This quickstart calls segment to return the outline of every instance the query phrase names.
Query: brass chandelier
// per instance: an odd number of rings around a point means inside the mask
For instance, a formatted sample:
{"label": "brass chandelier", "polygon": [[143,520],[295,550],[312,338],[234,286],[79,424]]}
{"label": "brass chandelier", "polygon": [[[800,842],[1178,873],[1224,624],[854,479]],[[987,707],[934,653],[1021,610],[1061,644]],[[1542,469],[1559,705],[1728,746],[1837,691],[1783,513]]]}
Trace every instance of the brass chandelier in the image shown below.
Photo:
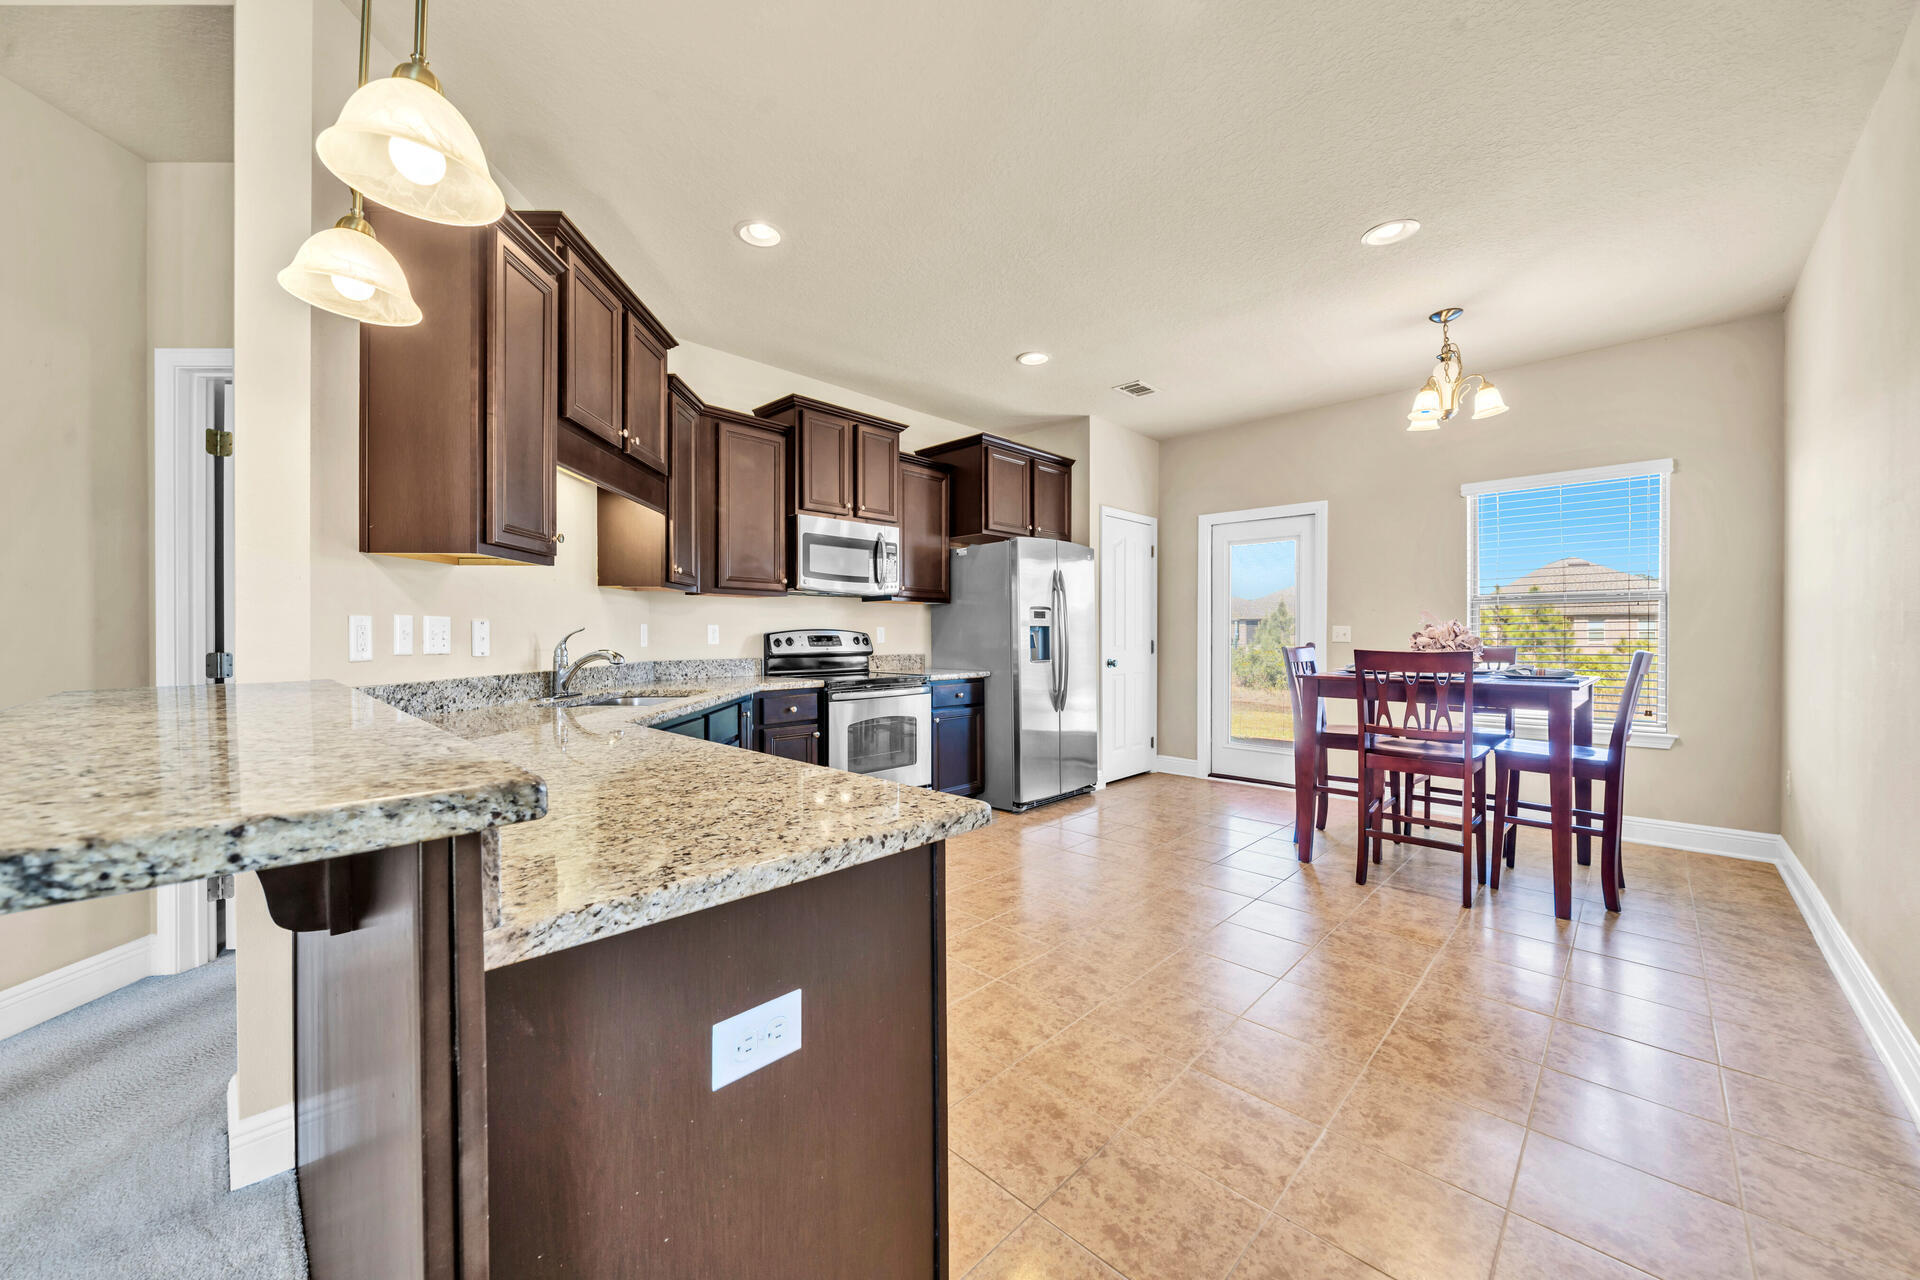
{"label": "brass chandelier", "polygon": [[1472,419],[1484,419],[1506,412],[1509,407],[1491,380],[1480,374],[1464,374],[1461,353],[1450,338],[1449,324],[1463,314],[1463,308],[1449,307],[1432,313],[1428,319],[1442,328],[1442,346],[1430,377],[1417,394],[1408,418],[1408,431],[1438,430],[1442,422],[1453,419],[1470,400],[1473,404]]}

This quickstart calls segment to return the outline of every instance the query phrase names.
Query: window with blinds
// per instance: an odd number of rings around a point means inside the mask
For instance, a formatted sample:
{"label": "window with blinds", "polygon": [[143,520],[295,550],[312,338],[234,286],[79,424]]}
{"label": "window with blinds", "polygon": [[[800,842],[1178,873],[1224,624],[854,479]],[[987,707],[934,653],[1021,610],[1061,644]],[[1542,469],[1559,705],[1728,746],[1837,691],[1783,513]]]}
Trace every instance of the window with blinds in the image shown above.
{"label": "window with blinds", "polygon": [[1515,645],[1520,664],[1574,670],[1597,677],[1595,720],[1614,720],[1627,668],[1636,649],[1647,649],[1653,659],[1640,695],[1635,725],[1658,732],[1666,729],[1668,506],[1671,459],[1462,486],[1468,505],[1469,625],[1489,644]]}

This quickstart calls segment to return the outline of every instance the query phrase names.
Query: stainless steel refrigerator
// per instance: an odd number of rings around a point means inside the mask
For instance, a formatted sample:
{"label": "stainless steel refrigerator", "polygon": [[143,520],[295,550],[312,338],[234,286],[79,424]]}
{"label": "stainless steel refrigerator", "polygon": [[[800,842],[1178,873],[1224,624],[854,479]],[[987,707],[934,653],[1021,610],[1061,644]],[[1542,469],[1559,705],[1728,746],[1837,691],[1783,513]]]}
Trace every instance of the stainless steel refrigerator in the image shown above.
{"label": "stainless steel refrigerator", "polygon": [[996,808],[1016,811],[1092,788],[1096,782],[1099,722],[1098,644],[1093,550],[1087,546],[1047,539],[1024,537],[952,549],[950,603],[932,608],[932,660],[935,668],[987,670],[985,720],[986,800]]}

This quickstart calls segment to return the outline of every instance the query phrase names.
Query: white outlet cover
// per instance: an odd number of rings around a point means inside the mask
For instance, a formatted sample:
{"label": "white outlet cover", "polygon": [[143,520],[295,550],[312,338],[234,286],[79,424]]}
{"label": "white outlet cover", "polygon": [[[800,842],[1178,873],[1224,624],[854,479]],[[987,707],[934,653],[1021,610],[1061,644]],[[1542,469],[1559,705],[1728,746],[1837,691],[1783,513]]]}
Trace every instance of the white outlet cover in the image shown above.
{"label": "white outlet cover", "polygon": [[372,619],[370,615],[351,615],[349,619],[349,661],[358,662],[371,660],[373,656],[373,634]]}
{"label": "white outlet cover", "polygon": [[393,618],[392,645],[392,653],[397,656],[413,655],[414,649],[414,619],[412,614],[395,614]]}
{"label": "white outlet cover", "polygon": [[878,627],[875,631],[875,645],[884,644],[886,639],[885,627]]}
{"label": "white outlet cover", "polygon": [[639,628],[639,641],[640,647],[644,648],[648,646],[649,642],[648,633],[648,624],[642,623]]}
{"label": "white outlet cover", "polygon": [[710,645],[716,645],[720,643],[720,630],[718,624],[709,624],[707,628],[707,643]]}
{"label": "white outlet cover", "polygon": [[1331,638],[1333,642],[1351,642],[1351,626],[1332,626],[1331,631]]}
{"label": "white outlet cover", "polygon": [[476,618],[471,622],[471,653],[473,657],[487,657],[490,652],[490,628],[488,620]]}
{"label": "white outlet cover", "polygon": [[430,655],[445,655],[451,653],[451,618],[443,616],[426,616],[423,621],[424,627],[422,653]]}
{"label": "white outlet cover", "polygon": [[801,1049],[802,1007],[802,990],[797,989],[712,1025],[712,1089],[714,1091]]}

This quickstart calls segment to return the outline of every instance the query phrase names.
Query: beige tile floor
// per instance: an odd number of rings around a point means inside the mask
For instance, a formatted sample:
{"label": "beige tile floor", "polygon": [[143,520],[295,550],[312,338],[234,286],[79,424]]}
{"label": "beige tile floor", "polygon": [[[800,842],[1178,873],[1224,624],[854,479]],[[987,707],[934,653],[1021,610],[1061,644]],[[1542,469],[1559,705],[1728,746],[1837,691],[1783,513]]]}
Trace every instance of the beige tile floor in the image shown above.
{"label": "beige tile floor", "polygon": [[1787,1278],[1920,1276],[1920,1138],[1775,871],[1766,865],[1628,845],[1626,911],[1609,918],[1590,869],[1576,868],[1576,921],[1555,921],[1544,841],[1525,845],[1502,891],[1461,912],[1452,857],[1409,847],[1354,884],[1351,807],[1337,807],[1311,866],[1292,858],[1291,793],[1151,775],[954,840],[948,851],[951,1276],[982,1280],[1552,1277]]}

